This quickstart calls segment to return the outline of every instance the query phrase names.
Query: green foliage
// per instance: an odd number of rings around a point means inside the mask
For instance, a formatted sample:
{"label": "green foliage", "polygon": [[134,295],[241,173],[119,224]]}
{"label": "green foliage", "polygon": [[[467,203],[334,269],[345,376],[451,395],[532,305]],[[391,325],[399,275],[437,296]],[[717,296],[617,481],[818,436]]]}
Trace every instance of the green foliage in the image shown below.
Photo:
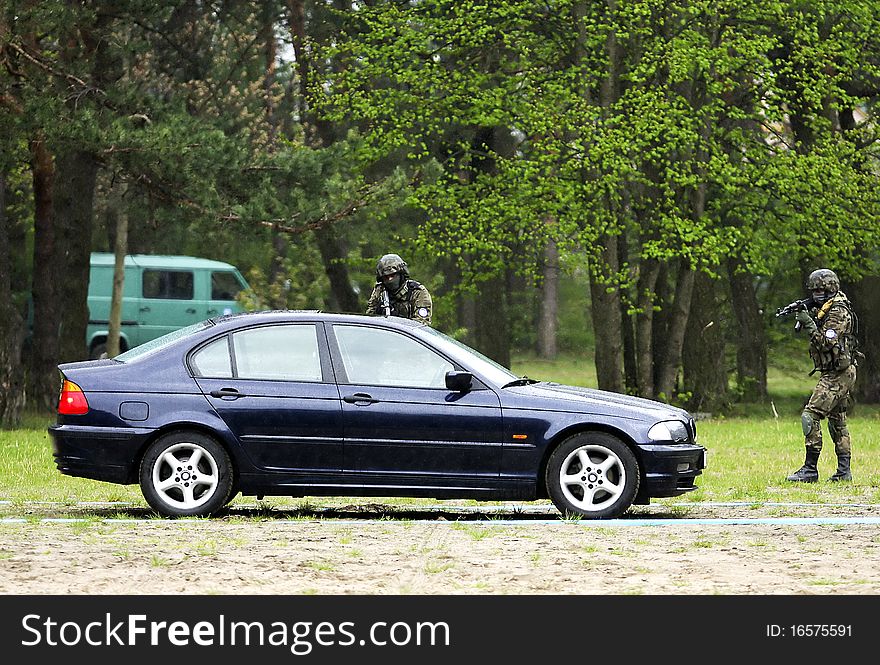
{"label": "green foliage", "polygon": [[245,300],[244,305],[246,310],[277,309],[326,309],[323,296],[328,292],[327,279],[320,257],[313,246],[301,243],[290,248],[290,254],[281,261],[280,270],[273,281],[256,266],[246,273],[246,277],[252,290],[244,296]]}
{"label": "green foliage", "polygon": [[[357,3],[340,11],[327,2],[303,2],[305,24],[295,27],[285,2],[216,3],[143,2],[15,2],[2,10],[4,68],[0,68],[0,154],[9,189],[7,212],[21,252],[13,252],[16,298],[25,301],[33,223],[29,141],[44,139],[55,154],[76,148],[95,155],[105,186],[126,182],[131,251],[208,255],[243,267],[254,285],[252,306],[330,308],[335,300],[326,272],[343,267],[351,289],[365,300],[376,258],[389,251],[401,252],[434,296],[437,327],[464,336],[458,313],[461,297],[498,275],[509,279],[510,343],[517,351],[534,349],[539,278],[549,240],[562,254],[559,347],[566,352],[591,348],[604,331],[591,329],[587,296],[591,283],[619,297],[632,317],[640,313],[636,283],[654,260],[666,271],[647,293],[656,316],[653,339],[664,340],[677,269],[695,268],[721,277],[731,256],[756,276],[771,343],[787,337],[772,317],[785,277],[821,260],[850,280],[875,271],[880,241],[876,106],[880,64],[880,16],[875,3],[771,0],[584,2],[580,0],[435,0]],[[108,213],[95,228],[95,249],[112,250],[115,222]],[[331,231],[336,246],[318,248],[315,231]],[[612,237],[621,240],[622,251],[611,261],[603,252]],[[731,316],[719,316],[731,340],[737,335]],[[301,49],[294,63],[290,42]]]}
{"label": "green foliage", "polygon": [[[858,45],[875,39],[870,29],[878,20],[861,6],[830,12],[823,3],[799,3],[795,22],[785,23],[786,3],[743,0],[729,3],[689,2],[628,2],[612,9],[563,0],[544,5],[527,2],[483,3],[436,0],[405,6],[379,2],[354,13],[345,39],[334,41],[324,52],[346,64],[333,75],[331,94],[320,99],[329,119],[358,121],[365,129],[367,158],[408,148],[412,169],[434,158],[445,169],[437,178],[418,184],[411,200],[428,214],[418,240],[424,249],[465,262],[470,269],[464,279],[481,279],[510,265],[524,275],[537,275],[541,247],[552,237],[566,251],[591,252],[600,236],[633,223],[642,241],[639,258],[686,259],[688,264],[711,270],[733,251],[743,255],[753,269],[766,270],[796,247],[804,257],[824,256],[858,270],[865,267],[857,248],[876,244],[878,205],[875,174],[864,169],[865,149],[823,120],[829,99],[842,111],[865,101],[852,93],[854,77],[868,81],[877,63],[859,70]],[[804,109],[804,117],[826,131],[819,141],[787,151],[785,123],[792,108]],[[491,128],[496,140],[480,143],[485,128]],[[705,188],[705,202],[694,199]]]}

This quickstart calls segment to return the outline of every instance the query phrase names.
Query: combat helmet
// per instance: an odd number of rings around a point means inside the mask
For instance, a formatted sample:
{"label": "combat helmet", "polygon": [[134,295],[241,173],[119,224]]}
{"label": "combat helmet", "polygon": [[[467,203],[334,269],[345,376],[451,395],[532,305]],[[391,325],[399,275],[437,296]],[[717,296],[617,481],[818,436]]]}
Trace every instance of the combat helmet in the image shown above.
{"label": "combat helmet", "polygon": [[397,254],[386,254],[380,258],[377,264],[376,273],[377,282],[381,282],[383,276],[390,275],[396,273],[401,273],[403,279],[408,279],[409,275],[406,262]]}
{"label": "combat helmet", "polygon": [[[813,271],[808,278],[806,284],[807,289],[813,293],[813,297],[819,304],[823,303],[829,298],[834,296],[840,290],[840,282],[836,273],[829,269],[822,268]],[[821,295],[816,295],[816,291],[821,291]]]}

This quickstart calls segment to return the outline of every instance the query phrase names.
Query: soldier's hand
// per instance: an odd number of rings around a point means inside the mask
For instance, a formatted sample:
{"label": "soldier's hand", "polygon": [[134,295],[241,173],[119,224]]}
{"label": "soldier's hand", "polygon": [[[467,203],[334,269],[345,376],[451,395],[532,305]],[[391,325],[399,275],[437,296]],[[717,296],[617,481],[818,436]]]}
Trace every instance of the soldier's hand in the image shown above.
{"label": "soldier's hand", "polygon": [[795,318],[801,325],[803,329],[807,330],[810,335],[817,330],[817,324],[806,309],[802,309],[797,311]]}

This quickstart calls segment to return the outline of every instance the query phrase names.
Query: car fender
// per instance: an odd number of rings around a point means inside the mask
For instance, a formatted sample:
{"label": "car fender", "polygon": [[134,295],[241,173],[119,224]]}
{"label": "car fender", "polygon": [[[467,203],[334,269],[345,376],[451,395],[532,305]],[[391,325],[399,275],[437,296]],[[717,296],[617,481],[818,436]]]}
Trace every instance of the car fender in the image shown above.
{"label": "car fender", "polygon": [[192,411],[177,412],[163,422],[151,422],[150,426],[155,426],[155,432],[147,441],[140,452],[139,459],[143,458],[147,448],[159,437],[173,431],[194,430],[215,438],[228,452],[232,461],[237,476],[242,472],[246,473],[257,470],[242,449],[238,440],[230,430],[224,421],[215,413]]}

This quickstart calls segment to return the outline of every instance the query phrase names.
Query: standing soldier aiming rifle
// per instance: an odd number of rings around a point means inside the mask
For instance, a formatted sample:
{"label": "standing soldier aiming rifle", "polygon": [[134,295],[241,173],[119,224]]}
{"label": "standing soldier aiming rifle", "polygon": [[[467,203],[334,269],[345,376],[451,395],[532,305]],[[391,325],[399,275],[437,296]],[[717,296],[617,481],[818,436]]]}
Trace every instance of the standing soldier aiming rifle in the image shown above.
{"label": "standing soldier aiming rifle", "polygon": [[856,380],[857,359],[861,356],[857,348],[858,320],[846,295],[841,291],[838,277],[831,269],[818,269],[809,274],[807,288],[811,295],[807,299],[794,302],[776,312],[778,317],[794,312],[797,320],[795,330],[805,330],[809,337],[810,354],[815,366],[811,373],[820,372],[819,380],[802,413],[801,421],[805,439],[805,460],[802,467],[786,478],[793,482],[816,482],[818,478],[817,465],[822,447],[821,419],[827,418],[829,435],[834,443],[838,468],[828,481],[851,481],[851,441],[846,419],[847,406]]}
{"label": "standing soldier aiming rifle", "polygon": [[432,306],[432,298],[426,287],[414,280],[410,279],[407,265],[398,254],[386,254],[378,261],[376,271],[376,284],[369,298],[366,314],[375,315],[396,316],[415,320],[431,326]]}

